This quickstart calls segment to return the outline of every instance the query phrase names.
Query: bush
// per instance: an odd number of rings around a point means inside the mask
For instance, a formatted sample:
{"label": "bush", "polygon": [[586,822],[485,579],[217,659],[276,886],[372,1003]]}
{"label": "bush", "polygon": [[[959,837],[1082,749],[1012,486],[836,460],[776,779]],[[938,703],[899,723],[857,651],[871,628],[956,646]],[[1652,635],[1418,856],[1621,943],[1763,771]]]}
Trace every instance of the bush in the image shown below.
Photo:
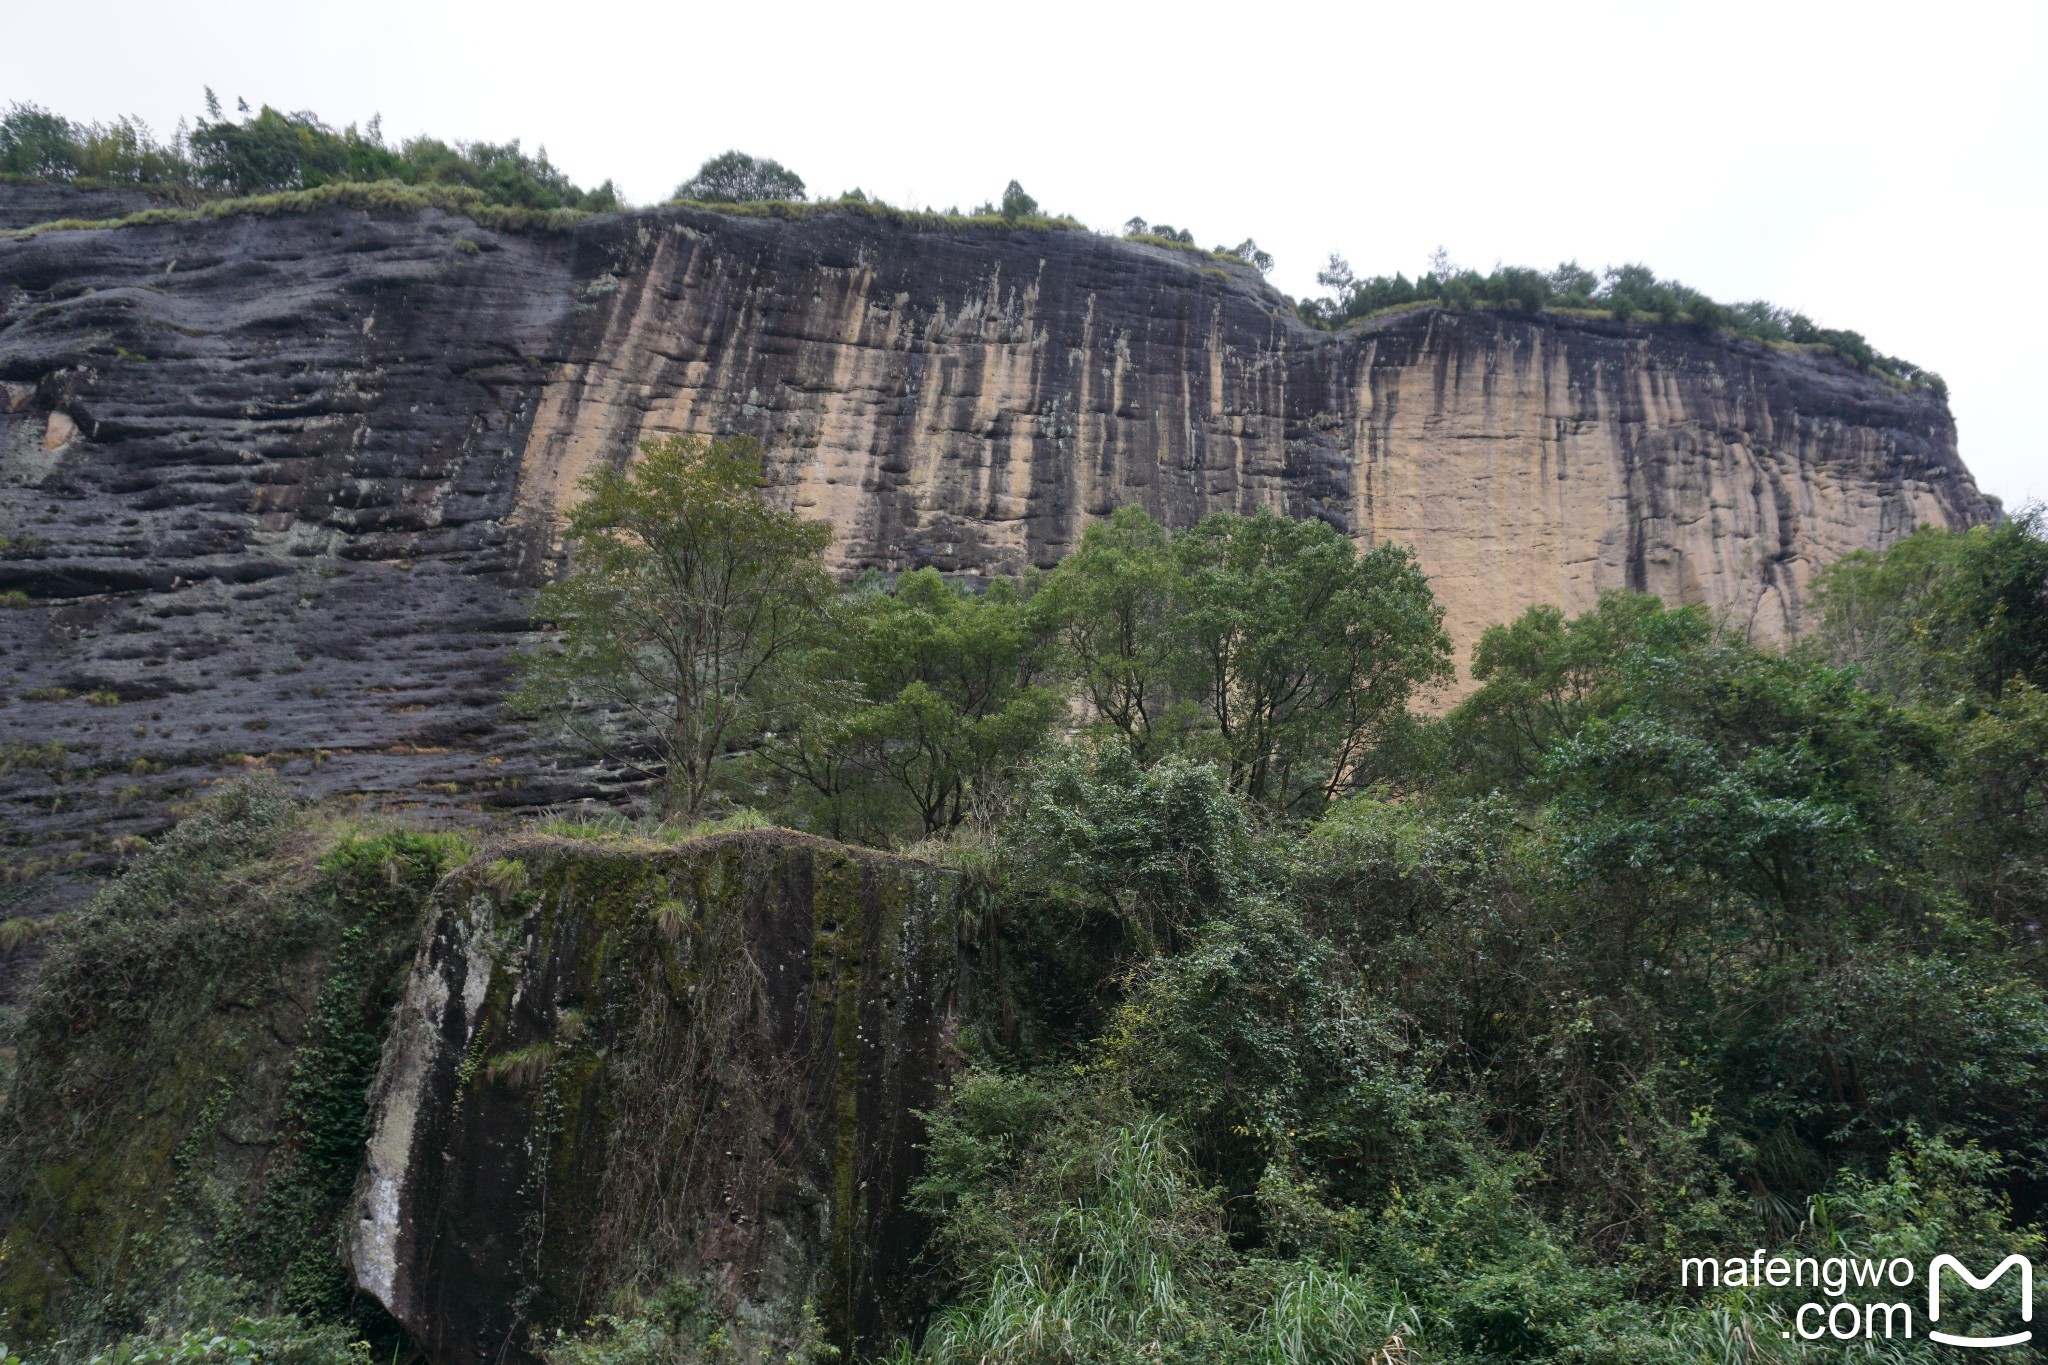
{"label": "bush", "polygon": [[0,172],[36,179],[133,186],[185,201],[219,195],[254,196],[316,189],[323,186],[385,182],[475,190],[486,204],[520,209],[606,211],[622,205],[610,182],[586,192],[550,163],[544,149],[528,156],[518,143],[446,143],[423,136],[394,147],[384,140],[378,120],[337,131],[309,111],[286,113],[267,106],[238,120],[226,118],[210,90],[206,111],[190,133],[161,144],[139,120],[125,118],[108,125],[73,123],[34,105],[14,104],[0,122]]}
{"label": "bush", "polygon": [[1297,312],[1313,325],[1332,327],[1387,311],[1427,304],[1457,308],[1491,307],[1533,313],[1547,309],[1602,310],[1618,322],[1648,316],[1667,326],[1684,323],[1707,333],[1726,332],[1755,341],[1824,347],[1854,366],[1946,399],[1946,386],[1937,374],[1875,351],[1858,332],[1822,328],[1803,315],[1759,301],[1726,306],[1675,280],[1661,279],[1648,267],[1636,263],[1610,268],[1599,276],[1572,261],[1547,272],[1502,265],[1487,273],[1455,266],[1439,256],[1431,270],[1412,280],[1401,274],[1358,279],[1341,256],[1334,255],[1316,278],[1329,294],[1298,301]]}
{"label": "bush", "polygon": [[672,196],[674,200],[724,204],[805,200],[805,186],[801,177],[775,160],[756,158],[735,149],[707,160],[692,178],[679,185]]}

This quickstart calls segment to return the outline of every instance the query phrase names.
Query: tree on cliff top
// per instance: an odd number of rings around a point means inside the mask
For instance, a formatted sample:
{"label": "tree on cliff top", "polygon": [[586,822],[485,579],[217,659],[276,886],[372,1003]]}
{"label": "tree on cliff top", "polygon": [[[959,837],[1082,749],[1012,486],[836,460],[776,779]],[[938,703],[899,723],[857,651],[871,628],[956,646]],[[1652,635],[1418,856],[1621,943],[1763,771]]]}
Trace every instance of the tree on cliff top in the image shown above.
{"label": "tree on cliff top", "polygon": [[655,780],[661,814],[694,821],[706,804],[729,752],[759,728],[767,700],[822,628],[836,589],[821,562],[831,528],[772,508],[762,498],[762,452],[744,436],[714,440],[679,436],[642,442],[640,457],[629,470],[600,469],[582,481],[586,499],[569,514],[566,535],[572,546],[572,570],[540,593],[535,616],[560,632],[555,647],[526,660],[520,700],[528,709],[554,715],[572,736]]}
{"label": "tree on cliff top", "polygon": [[799,175],[772,159],[756,158],[735,149],[705,161],[692,178],[680,184],[671,198],[706,203],[737,203],[771,201],[803,201],[806,197],[805,184]]}

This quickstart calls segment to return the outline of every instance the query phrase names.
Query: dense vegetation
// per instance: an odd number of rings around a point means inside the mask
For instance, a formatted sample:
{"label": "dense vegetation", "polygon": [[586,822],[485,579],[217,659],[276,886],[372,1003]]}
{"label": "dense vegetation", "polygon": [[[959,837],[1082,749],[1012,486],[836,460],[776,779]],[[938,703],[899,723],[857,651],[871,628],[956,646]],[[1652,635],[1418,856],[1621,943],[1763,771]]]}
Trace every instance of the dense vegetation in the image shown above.
{"label": "dense vegetation", "polygon": [[0,1343],[35,1341],[37,1360],[366,1362],[369,1340],[395,1341],[396,1327],[350,1289],[338,1253],[341,1221],[367,1139],[367,1091],[429,893],[467,848],[449,835],[368,827],[305,810],[272,785],[235,786],[201,808],[83,911],[66,917],[21,1011],[21,1067],[0,1119]]}
{"label": "dense vegetation", "polygon": [[735,149],[707,160],[693,177],[679,185],[672,197],[676,200],[709,203],[745,203],[804,200],[806,193],[803,178],[774,160],[757,158]]}
{"label": "dense vegetation", "polygon": [[[937,1309],[901,1358],[942,1361],[1787,1360],[1793,1291],[1680,1289],[1679,1257],[2040,1252],[2048,1185],[2048,944],[2048,543],[2035,516],[1851,556],[1822,576],[1815,638],[1785,652],[1758,648],[1696,611],[1617,593],[1577,616],[1541,607],[1485,633],[1469,663],[1478,688],[1442,715],[1418,719],[1414,703],[1451,675],[1439,609],[1407,551],[1359,548],[1323,522],[1217,515],[1174,534],[1126,507],[1048,573],[970,587],[925,570],[838,587],[823,572],[827,530],[762,503],[761,453],[745,441],[667,441],[594,480],[569,525],[576,571],[539,600],[553,639],[530,661],[524,702],[647,783],[653,820],[735,811],[953,862],[977,884],[967,1070],[929,1124],[927,1289]],[[456,846],[421,834],[313,831],[276,794],[242,792],[189,825],[61,932],[24,1017],[24,1068],[77,1103],[61,1118],[6,1111],[9,1168],[75,1166],[78,1218],[121,1217],[123,1265],[165,1269],[73,1306],[74,1356],[120,1340],[115,1359],[212,1358],[211,1332],[250,1358],[348,1358],[367,1332],[327,1250],[362,1138],[362,1087],[420,905]],[[267,110],[234,124],[214,115],[167,151],[136,129],[84,128],[17,105],[0,137],[11,173],[226,193],[392,179],[468,185],[504,204],[573,206],[574,187],[514,148],[421,150]],[[1939,380],[1763,304],[1727,309],[1645,270],[1457,271],[1359,281],[1335,261],[1308,316],[1332,325],[1406,304],[1594,309],[1834,350],[1905,383]],[[282,1088],[282,1193],[252,1205],[213,1097],[259,1083]],[[564,1360],[695,1359],[653,1308],[559,1348]],[[196,1104],[171,1115],[126,1112],[120,1077],[136,1066],[192,1069]],[[802,196],[772,163],[729,164],[731,202],[785,206]],[[176,1189],[122,1189],[122,1163],[143,1145],[177,1154]],[[989,217],[1026,221],[1038,206],[1014,181]],[[290,1007],[304,1016],[290,1039],[256,1029]]]}
{"label": "dense vegetation", "polygon": [[[1617,593],[1576,617],[1541,607],[1485,633],[1470,662],[1477,689],[1433,719],[1412,708],[1450,669],[1436,604],[1406,551],[1358,549],[1322,523],[1220,515],[1173,534],[1126,507],[1051,572],[971,590],[927,570],[835,588],[822,575],[823,530],[760,502],[761,452],[734,439],[652,445],[630,473],[600,473],[572,526],[573,572],[540,608],[557,632],[531,663],[529,702],[649,781],[651,821],[719,811],[922,852],[972,880],[963,1073],[928,1125],[923,1294],[935,1308],[895,1358],[936,1362],[1774,1361],[1812,1358],[1791,1314],[1813,1289],[1680,1285],[1681,1257],[2042,1255],[2048,1148],[2039,1090],[2048,1074],[2048,546],[2039,517],[1913,538],[1836,564],[1817,588],[1823,629],[1792,650],[1758,649],[1696,611]],[[283,1343],[251,1358],[345,1359],[376,1326],[336,1292],[332,1254],[314,1254],[360,1140],[367,1037],[419,901],[449,846],[400,834],[300,840],[260,793],[186,828],[60,937],[27,1014],[23,1067],[61,1067],[117,1114],[116,1056],[233,1077],[222,1007],[280,964],[316,962],[321,1021],[296,1044],[285,1108],[297,1197],[237,1203],[234,1175],[187,1137],[189,1180],[153,1196],[153,1243],[129,1240],[134,1266],[176,1249],[145,1318],[146,1277],[74,1320],[77,1350],[140,1326],[126,1359],[231,1330]],[[722,1307],[694,1282],[607,1315],[546,1349],[563,1362],[714,1359]],[[13,1152],[44,1159],[64,1143],[112,1181],[124,1150],[14,1110]],[[191,962],[209,964],[176,1010],[124,1017],[125,982]],[[1923,1336],[1831,1347],[1840,1358],[1934,1359]],[[154,1119],[135,1136],[214,1131],[199,1111]],[[1950,1317],[1995,1321],[1990,1297],[1953,1303]],[[176,886],[200,911],[168,915]]]}
{"label": "dense vegetation", "polygon": [[[926,1260],[939,1311],[903,1357],[939,1361],[1704,1360],[1801,1358],[1789,1314],[1810,1291],[1679,1287],[1680,1257],[2039,1251],[2048,1149],[2038,1091],[2047,1072],[2048,548],[2036,519],[1915,536],[1883,555],[1851,555],[1823,579],[1821,635],[1784,653],[1752,646],[1695,611],[1617,593],[1576,618],[1542,607],[1488,632],[1473,654],[1478,689],[1440,719],[1414,720],[1407,703],[1446,671],[1428,588],[1401,551],[1360,553],[1321,524],[1218,515],[1173,536],[1127,507],[1050,574],[974,592],[925,571],[863,584],[816,609],[816,633],[758,693],[757,722],[716,759],[725,798],[840,836],[910,844],[969,868],[985,887],[982,957],[998,983],[967,1036],[972,1065],[931,1125],[930,1165],[917,1195],[936,1226]],[[671,457],[750,461],[731,443]],[[1901,1359],[1932,1348],[1900,1340],[1871,1347]]]}
{"label": "dense vegetation", "polygon": [[518,208],[604,211],[622,206],[609,180],[592,190],[581,189],[549,161],[544,148],[529,156],[516,140],[502,144],[443,141],[423,135],[394,146],[386,143],[377,120],[336,130],[308,111],[287,113],[265,106],[253,114],[242,104],[240,120],[227,118],[210,90],[205,112],[188,131],[183,124],[169,142],[159,142],[141,120],[125,117],[110,123],[78,123],[30,104],[14,103],[0,120],[0,175],[55,182],[138,188],[185,204],[225,196],[248,196],[350,183],[395,182],[409,185],[471,188],[487,204]]}
{"label": "dense vegetation", "polygon": [[1598,275],[1573,261],[1546,272],[1530,268],[1499,266],[1487,273],[1455,265],[1439,250],[1429,270],[1412,281],[1402,274],[1359,279],[1342,257],[1334,254],[1316,277],[1328,295],[1300,300],[1296,308],[1305,319],[1320,326],[1336,327],[1386,311],[1424,305],[1503,308],[1533,313],[1547,309],[1596,310],[1622,322],[1650,318],[1667,325],[1686,324],[1710,335],[1719,332],[1768,343],[1825,347],[1860,368],[1946,398],[1946,386],[1938,374],[1876,351],[1859,332],[1821,327],[1804,315],[1761,301],[1725,305],[1675,280],[1659,279],[1649,267],[1637,264],[1611,268]]}

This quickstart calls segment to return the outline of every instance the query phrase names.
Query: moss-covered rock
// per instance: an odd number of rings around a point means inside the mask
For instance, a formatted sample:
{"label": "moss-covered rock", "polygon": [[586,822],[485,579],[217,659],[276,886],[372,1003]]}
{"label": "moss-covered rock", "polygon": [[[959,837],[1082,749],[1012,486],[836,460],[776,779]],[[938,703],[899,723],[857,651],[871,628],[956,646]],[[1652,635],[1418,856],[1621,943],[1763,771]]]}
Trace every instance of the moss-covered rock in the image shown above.
{"label": "moss-covered rock", "polygon": [[447,881],[436,903],[375,1083],[373,1124],[349,1248],[357,1283],[385,1305],[437,1362],[531,1355],[552,1329],[627,1310],[686,1281],[715,1292],[741,1359],[786,1350],[817,1322],[844,1347],[883,1341],[915,1309],[908,1271],[923,1232],[903,1197],[917,1169],[918,1111],[932,1105],[950,1050],[959,879],[937,868],[774,829],[714,836],[678,846],[533,837],[498,846]]}
{"label": "moss-covered rock", "polygon": [[222,1313],[289,1311],[348,1319],[352,1297],[339,1255],[339,1232],[367,1131],[366,1091],[434,883],[464,849],[450,836],[364,829],[311,815],[272,786],[251,783],[215,800],[65,925],[24,1004],[18,1072],[0,1120],[0,1339],[34,1343],[64,1333],[74,1346],[112,1338],[201,1298]]}

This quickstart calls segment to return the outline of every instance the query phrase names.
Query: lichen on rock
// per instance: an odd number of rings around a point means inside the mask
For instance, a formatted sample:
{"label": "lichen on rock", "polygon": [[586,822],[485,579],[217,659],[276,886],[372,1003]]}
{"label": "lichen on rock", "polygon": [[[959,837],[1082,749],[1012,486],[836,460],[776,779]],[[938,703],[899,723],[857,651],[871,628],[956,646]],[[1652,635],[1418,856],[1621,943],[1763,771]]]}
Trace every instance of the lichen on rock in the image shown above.
{"label": "lichen on rock", "polygon": [[717,835],[676,846],[525,837],[497,848],[445,884],[423,938],[374,1091],[375,1118],[349,1246],[357,1283],[384,1304],[438,1362],[531,1353],[552,1330],[637,1304],[680,1282],[706,1286],[743,1337],[785,1348],[815,1319],[841,1344],[875,1343],[902,1326],[915,1303],[907,1273],[921,1230],[902,1198],[917,1167],[918,1111],[933,1104],[947,1066],[958,879],[944,870],[780,830]]}

